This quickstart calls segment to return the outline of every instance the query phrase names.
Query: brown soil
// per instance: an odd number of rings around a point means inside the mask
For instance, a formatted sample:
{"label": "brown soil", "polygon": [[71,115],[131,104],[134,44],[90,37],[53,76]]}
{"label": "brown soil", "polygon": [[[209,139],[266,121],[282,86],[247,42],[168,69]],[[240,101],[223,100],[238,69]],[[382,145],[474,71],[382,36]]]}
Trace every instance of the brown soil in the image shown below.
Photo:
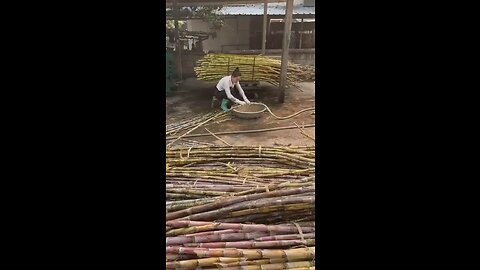
{"label": "brown soil", "polygon": [[[212,111],[211,107],[211,103],[214,85],[192,79],[188,79],[180,86],[172,97],[167,97],[166,109],[167,117],[167,123],[175,122],[201,114],[205,114]],[[260,102],[265,104],[278,116],[288,116],[306,108],[315,106],[315,87],[314,83],[301,83],[300,87],[302,91],[294,88],[286,89],[285,103],[281,104],[277,102],[278,92],[277,88],[263,82],[257,92],[259,98],[255,98],[253,91],[246,91],[250,101]],[[298,129],[283,130],[249,134],[227,135],[218,136],[232,145],[260,145],[264,146],[287,145],[297,146],[304,145],[314,145],[314,141],[302,135]],[[312,115],[312,111],[308,111],[297,116],[286,120],[279,120],[275,118],[266,111],[262,117],[255,119],[241,119],[237,118],[217,124],[213,123],[208,126],[209,130],[214,133],[221,131],[235,131],[267,128],[289,126],[293,126],[294,122],[300,125],[315,124],[315,115]],[[223,145],[221,141],[212,136],[201,137],[189,138],[192,140],[213,143]],[[306,133],[313,137],[315,136],[315,127],[305,129]],[[190,134],[207,133],[202,126]]]}

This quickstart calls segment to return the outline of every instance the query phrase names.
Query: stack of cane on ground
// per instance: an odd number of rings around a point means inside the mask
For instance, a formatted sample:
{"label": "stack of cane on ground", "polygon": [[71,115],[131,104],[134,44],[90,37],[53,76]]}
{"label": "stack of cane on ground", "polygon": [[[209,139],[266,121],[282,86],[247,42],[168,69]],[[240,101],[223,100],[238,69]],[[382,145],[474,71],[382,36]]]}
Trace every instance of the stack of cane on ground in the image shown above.
{"label": "stack of cane on ground", "polygon": [[[257,55],[214,54],[209,54],[197,61],[197,65],[194,69],[198,79],[205,81],[218,81],[223,77],[231,74],[236,67],[240,69],[242,76],[242,80],[264,81],[272,84],[278,87],[279,85],[281,69],[281,60],[277,58]],[[292,63],[288,63],[286,82],[288,86],[296,86],[300,82],[315,81],[315,68],[312,66],[304,66]]]}
{"label": "stack of cane on ground", "polygon": [[[219,111],[216,111],[205,114],[198,115],[179,121],[167,123],[166,128],[166,135],[174,138],[180,134],[188,133],[188,132],[197,127],[201,126],[205,128],[213,124],[218,124],[232,119],[232,115],[227,112]],[[214,146],[215,144],[194,140],[182,138],[173,145],[166,148],[168,148],[194,147],[198,146],[207,145]]]}
{"label": "stack of cane on ground", "polygon": [[177,122],[168,123],[166,126],[166,135],[173,135],[177,134],[181,132],[187,131],[196,126],[207,120],[212,119],[216,119],[201,126],[207,126],[214,123],[218,124],[219,123],[231,120],[232,117],[228,112],[218,111],[215,112],[209,112],[211,113],[197,115]]}
{"label": "stack of cane on ground", "polygon": [[259,146],[227,147],[214,147],[195,147],[167,150],[166,179],[167,190],[166,197],[166,235],[167,269],[294,269],[298,270],[315,268],[315,174],[315,147],[263,147]]}

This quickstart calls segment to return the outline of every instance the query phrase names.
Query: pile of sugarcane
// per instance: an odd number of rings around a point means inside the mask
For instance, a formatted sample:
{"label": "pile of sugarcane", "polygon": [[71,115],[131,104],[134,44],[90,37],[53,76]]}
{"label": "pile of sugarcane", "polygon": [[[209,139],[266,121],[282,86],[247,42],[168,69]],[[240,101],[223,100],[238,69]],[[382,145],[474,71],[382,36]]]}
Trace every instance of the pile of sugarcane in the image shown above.
{"label": "pile of sugarcane", "polygon": [[314,269],[315,247],[315,205],[315,147],[215,147],[196,147],[181,149],[171,149],[166,152],[166,207],[167,211],[166,220],[167,269]]}
{"label": "pile of sugarcane", "polygon": [[209,123],[207,123],[203,126],[208,126],[209,124],[216,123],[220,123],[231,119],[231,115],[226,112],[220,111],[216,112],[210,112],[206,114],[197,115],[179,122],[170,123],[166,125],[166,135],[172,135],[176,134],[180,132],[186,131],[192,128],[209,119],[214,118],[215,120]]}
{"label": "pile of sugarcane", "polygon": [[[198,79],[206,81],[218,81],[223,77],[231,74],[236,67],[240,69],[242,76],[242,80],[253,81],[262,81],[270,83],[278,87],[280,82],[281,60],[271,57],[252,55],[217,54],[216,54],[209,54],[197,61],[197,65],[194,69]],[[313,81],[315,77],[315,68],[310,66],[303,66],[289,62],[287,72],[287,86],[292,86],[297,87],[297,82]]]}
{"label": "pile of sugarcane", "polygon": [[167,260],[166,269],[222,269],[226,270],[241,269],[268,269],[272,270],[293,269],[314,269],[315,263],[315,227],[313,223],[272,225],[257,224],[221,223],[183,220],[166,221],[167,226],[172,229],[167,231],[166,244]]}

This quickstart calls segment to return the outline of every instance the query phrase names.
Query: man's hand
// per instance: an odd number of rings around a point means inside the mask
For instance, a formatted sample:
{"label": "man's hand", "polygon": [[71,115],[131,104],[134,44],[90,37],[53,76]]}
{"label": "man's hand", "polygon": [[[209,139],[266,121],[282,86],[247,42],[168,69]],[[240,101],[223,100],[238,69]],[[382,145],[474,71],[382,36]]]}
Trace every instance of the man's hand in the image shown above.
{"label": "man's hand", "polygon": [[247,104],[243,101],[240,101],[239,99],[238,104],[240,105],[244,105]]}
{"label": "man's hand", "polygon": [[251,102],[247,99],[245,97],[244,101],[245,99],[246,104],[250,104]]}

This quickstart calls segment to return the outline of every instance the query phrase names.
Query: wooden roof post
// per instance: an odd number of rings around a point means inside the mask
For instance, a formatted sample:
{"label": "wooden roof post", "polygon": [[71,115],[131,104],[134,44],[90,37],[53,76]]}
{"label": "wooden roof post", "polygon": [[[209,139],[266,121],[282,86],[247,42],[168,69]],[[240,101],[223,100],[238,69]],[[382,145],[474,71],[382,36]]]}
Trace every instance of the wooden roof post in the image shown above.
{"label": "wooden roof post", "polygon": [[262,55],[265,55],[266,53],[266,38],[267,26],[268,8],[268,0],[265,0],[264,7],[263,23],[262,38]]}
{"label": "wooden roof post", "polygon": [[282,52],[281,65],[280,80],[280,84],[279,102],[284,103],[286,83],[287,81],[288,57],[290,39],[292,22],[293,6],[293,0],[287,0],[286,8],[286,12],[284,22],[284,30],[283,37]]}
{"label": "wooden roof post", "polygon": [[180,81],[183,80],[182,67],[182,61],[181,52],[183,48],[182,49],[181,43],[179,39],[179,26],[178,22],[179,12],[179,8],[177,4],[177,0],[173,0],[173,11],[175,30],[175,45],[176,65],[178,78]]}

